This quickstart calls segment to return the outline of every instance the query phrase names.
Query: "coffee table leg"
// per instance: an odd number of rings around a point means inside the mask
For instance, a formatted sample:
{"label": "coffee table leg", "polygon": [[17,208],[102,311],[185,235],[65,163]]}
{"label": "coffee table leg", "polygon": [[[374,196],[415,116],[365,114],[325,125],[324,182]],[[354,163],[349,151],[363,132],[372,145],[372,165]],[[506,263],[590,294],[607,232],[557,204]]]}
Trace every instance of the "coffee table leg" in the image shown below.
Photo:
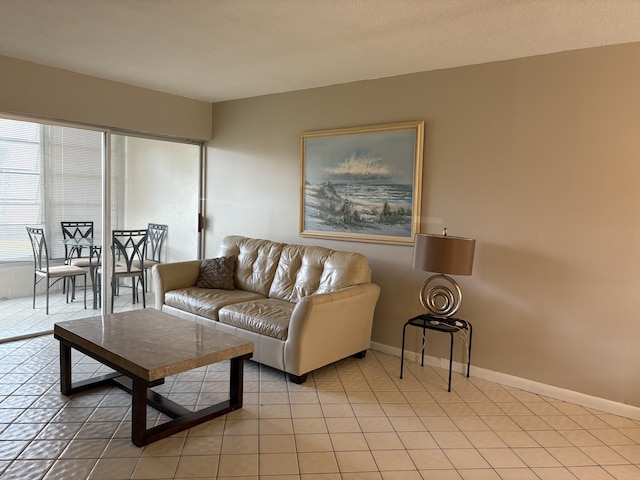
{"label": "coffee table leg", "polygon": [[70,395],[72,387],[71,374],[71,348],[67,345],[61,342],[60,343],[60,387],[62,395]]}
{"label": "coffee table leg", "polygon": [[243,366],[244,358],[232,358],[230,362],[230,405],[238,408],[242,407],[243,401]]}
{"label": "coffee table leg", "polygon": [[146,416],[147,400],[147,389],[146,385],[133,379],[132,392],[132,441],[136,446],[141,447],[146,444],[146,435],[147,431],[146,424],[147,420]]}

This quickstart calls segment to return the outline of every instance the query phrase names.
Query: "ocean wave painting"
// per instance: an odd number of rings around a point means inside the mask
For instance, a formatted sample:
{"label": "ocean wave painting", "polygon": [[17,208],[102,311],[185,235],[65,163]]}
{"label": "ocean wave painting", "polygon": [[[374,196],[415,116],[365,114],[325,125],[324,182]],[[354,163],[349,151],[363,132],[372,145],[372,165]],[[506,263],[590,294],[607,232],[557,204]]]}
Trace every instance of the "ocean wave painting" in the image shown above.
{"label": "ocean wave painting", "polygon": [[399,124],[342,131],[312,132],[302,135],[303,147],[303,177],[301,227],[301,235],[390,243],[412,243],[419,218],[422,152],[422,122],[408,124]]}

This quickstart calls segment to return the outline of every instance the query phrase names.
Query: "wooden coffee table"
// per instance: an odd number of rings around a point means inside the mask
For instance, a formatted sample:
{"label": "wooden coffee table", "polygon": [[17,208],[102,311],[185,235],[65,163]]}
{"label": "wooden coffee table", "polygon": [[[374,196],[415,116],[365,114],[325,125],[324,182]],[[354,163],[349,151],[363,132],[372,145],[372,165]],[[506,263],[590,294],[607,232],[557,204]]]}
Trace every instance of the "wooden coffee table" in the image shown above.
{"label": "wooden coffee table", "polygon": [[[243,385],[243,361],[253,356],[253,342],[218,331],[212,326],[181,318],[152,309],[145,309],[81,319],[59,322],[54,325],[54,336],[60,343],[60,362],[61,392],[66,396],[98,386],[112,383],[132,394],[132,442],[138,446],[143,446],[242,407]],[[224,360],[230,360],[230,400],[196,411],[190,411],[149,388],[163,384],[165,377]],[[72,383],[71,376],[71,352],[72,348],[93,358],[117,372]],[[166,423],[147,429],[146,422],[146,408],[147,404],[171,417]]]}

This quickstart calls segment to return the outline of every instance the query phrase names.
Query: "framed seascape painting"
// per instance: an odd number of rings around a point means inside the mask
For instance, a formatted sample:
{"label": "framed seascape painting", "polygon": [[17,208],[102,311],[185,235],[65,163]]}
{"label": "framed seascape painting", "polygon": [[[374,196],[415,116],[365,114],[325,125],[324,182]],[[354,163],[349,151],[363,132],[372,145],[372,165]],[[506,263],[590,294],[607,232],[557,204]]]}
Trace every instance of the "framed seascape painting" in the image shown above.
{"label": "framed seascape painting", "polygon": [[308,132],[301,134],[301,189],[300,236],[368,242],[396,244],[413,244],[414,236],[419,230],[421,195],[424,122],[420,121],[333,130]]}

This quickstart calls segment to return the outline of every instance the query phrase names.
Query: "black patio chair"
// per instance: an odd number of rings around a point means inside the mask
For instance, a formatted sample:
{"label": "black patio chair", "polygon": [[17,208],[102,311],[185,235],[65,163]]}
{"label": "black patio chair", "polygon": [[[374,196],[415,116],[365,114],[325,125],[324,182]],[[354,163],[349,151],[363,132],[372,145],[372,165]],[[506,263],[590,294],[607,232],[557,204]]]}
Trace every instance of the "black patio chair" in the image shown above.
{"label": "black patio chair", "polygon": [[[114,310],[114,303],[118,288],[120,279],[125,278],[132,278],[132,301],[134,304],[138,302],[138,285],[142,286],[142,294],[143,308],[146,308],[145,287],[145,280],[144,271],[147,243],[147,229],[136,229],[132,230],[113,230],[112,235],[112,249],[111,314]],[[97,271],[101,275],[101,268]]]}
{"label": "black patio chair", "polygon": [[[43,228],[35,227],[26,227],[31,243],[34,259],[34,278],[33,301],[33,308],[35,309],[36,286],[42,281],[46,281],[46,314],[49,315],[49,300],[50,288],[60,280],[72,279],[72,289],[71,298],[73,302],[75,295],[75,277],[80,276],[84,277],[84,307],[86,310],[86,280],[87,270],[78,266],[72,265],[57,265],[51,266],[46,240]],[[69,302],[69,289],[66,289],[66,301]]]}
{"label": "black patio chair", "polygon": [[[61,226],[65,251],[65,264],[86,268],[91,267],[91,249],[93,248],[94,226],[94,221],[61,221]],[[66,289],[66,280],[63,289],[64,293]]]}

